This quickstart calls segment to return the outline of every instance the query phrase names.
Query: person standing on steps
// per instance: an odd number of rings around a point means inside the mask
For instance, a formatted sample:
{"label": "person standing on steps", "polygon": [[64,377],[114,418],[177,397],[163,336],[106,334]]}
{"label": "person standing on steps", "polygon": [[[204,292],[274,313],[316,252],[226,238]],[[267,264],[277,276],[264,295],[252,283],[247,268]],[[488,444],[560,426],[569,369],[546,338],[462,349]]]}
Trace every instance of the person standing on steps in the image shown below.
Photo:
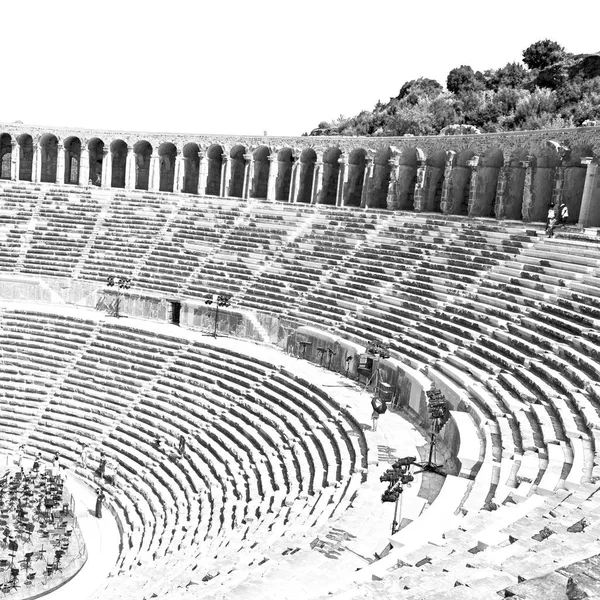
{"label": "person standing on steps", "polygon": [[551,202],[548,206],[547,220],[545,233],[549,237],[553,237],[554,229],[557,223],[557,217],[556,210],[553,204]]}

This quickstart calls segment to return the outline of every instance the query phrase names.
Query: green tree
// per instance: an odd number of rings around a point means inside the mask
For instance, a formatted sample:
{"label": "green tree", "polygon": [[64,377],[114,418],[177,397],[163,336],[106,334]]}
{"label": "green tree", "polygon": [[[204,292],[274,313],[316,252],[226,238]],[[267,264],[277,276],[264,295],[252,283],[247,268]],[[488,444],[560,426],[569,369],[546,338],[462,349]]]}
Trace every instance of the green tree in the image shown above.
{"label": "green tree", "polygon": [[564,48],[557,43],[548,39],[544,39],[531,45],[522,52],[523,62],[531,69],[543,69],[560,61],[565,55]]}
{"label": "green tree", "polygon": [[484,86],[481,73],[476,74],[470,66],[466,65],[461,65],[460,67],[452,69],[449,73],[447,79],[446,86],[449,91],[456,94],[466,93],[483,89]]}

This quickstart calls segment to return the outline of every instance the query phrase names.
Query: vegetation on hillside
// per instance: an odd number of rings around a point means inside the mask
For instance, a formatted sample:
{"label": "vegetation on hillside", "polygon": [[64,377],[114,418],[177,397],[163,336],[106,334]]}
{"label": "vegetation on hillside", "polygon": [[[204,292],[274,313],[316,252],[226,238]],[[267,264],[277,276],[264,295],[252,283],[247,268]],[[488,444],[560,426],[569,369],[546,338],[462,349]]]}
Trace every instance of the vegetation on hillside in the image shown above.
{"label": "vegetation on hillside", "polygon": [[387,103],[377,102],[372,111],[365,110],[350,118],[342,116],[330,122],[322,122],[309,135],[382,136],[425,135],[477,132],[494,132],[576,127],[600,121],[600,54],[576,55],[567,52],[556,42],[546,39],[533,44],[522,52],[524,64],[513,62],[502,67],[479,72],[464,64],[451,70],[447,77],[445,90],[439,82],[424,77],[404,83],[396,97],[391,98]]}

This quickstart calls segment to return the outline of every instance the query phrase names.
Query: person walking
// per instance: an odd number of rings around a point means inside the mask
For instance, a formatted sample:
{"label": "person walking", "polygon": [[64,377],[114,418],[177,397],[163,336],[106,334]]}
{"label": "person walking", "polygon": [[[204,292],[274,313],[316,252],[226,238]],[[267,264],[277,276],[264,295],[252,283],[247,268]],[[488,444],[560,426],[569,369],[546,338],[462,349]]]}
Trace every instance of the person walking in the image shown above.
{"label": "person walking", "polygon": [[379,418],[379,413],[375,410],[373,410],[371,418],[372,418],[372,429],[373,431],[377,431],[378,420]]}
{"label": "person walking", "polygon": [[96,518],[102,518],[102,507],[105,496],[102,488],[97,489],[97,495],[95,507],[95,514]]}

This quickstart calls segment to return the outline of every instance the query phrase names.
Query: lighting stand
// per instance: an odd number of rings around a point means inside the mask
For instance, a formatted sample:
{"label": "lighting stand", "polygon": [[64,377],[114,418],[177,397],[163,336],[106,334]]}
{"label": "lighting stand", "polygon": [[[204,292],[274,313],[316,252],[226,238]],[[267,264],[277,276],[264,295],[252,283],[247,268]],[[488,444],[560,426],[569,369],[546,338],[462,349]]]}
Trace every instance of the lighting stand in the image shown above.
{"label": "lighting stand", "polygon": [[306,357],[306,349],[308,346],[312,346],[312,343],[307,341],[301,341],[297,342],[299,343],[301,349],[300,354],[300,358],[305,359]]}
{"label": "lighting stand", "polygon": [[214,302],[216,303],[215,308],[214,330],[212,336],[212,337],[217,338],[218,319],[219,311],[219,307],[226,307],[230,306],[231,294],[209,294],[205,300],[205,305],[210,305]]}
{"label": "lighting stand", "polygon": [[426,394],[429,402],[428,409],[431,421],[431,433],[428,460],[424,463],[417,463],[421,470],[415,473],[428,472],[432,472],[442,475],[446,474],[441,470],[443,465],[434,463],[434,456],[436,444],[436,436],[441,430],[446,423],[448,410],[446,400],[441,391],[432,384],[431,388]]}
{"label": "lighting stand", "polygon": [[107,279],[107,286],[112,287],[117,286],[118,290],[115,296],[114,309],[114,314],[108,316],[120,317],[120,308],[121,300],[125,290],[129,289],[131,285],[131,278],[110,276]]}
{"label": "lighting stand", "polygon": [[392,466],[392,469],[388,469],[380,479],[381,482],[389,482],[387,490],[382,494],[381,499],[382,503],[391,502],[395,503],[393,520],[391,530],[392,536],[400,530],[402,502],[402,496],[405,486],[409,487],[414,478],[410,471],[411,467],[416,461],[416,457],[406,457],[397,460]]}

